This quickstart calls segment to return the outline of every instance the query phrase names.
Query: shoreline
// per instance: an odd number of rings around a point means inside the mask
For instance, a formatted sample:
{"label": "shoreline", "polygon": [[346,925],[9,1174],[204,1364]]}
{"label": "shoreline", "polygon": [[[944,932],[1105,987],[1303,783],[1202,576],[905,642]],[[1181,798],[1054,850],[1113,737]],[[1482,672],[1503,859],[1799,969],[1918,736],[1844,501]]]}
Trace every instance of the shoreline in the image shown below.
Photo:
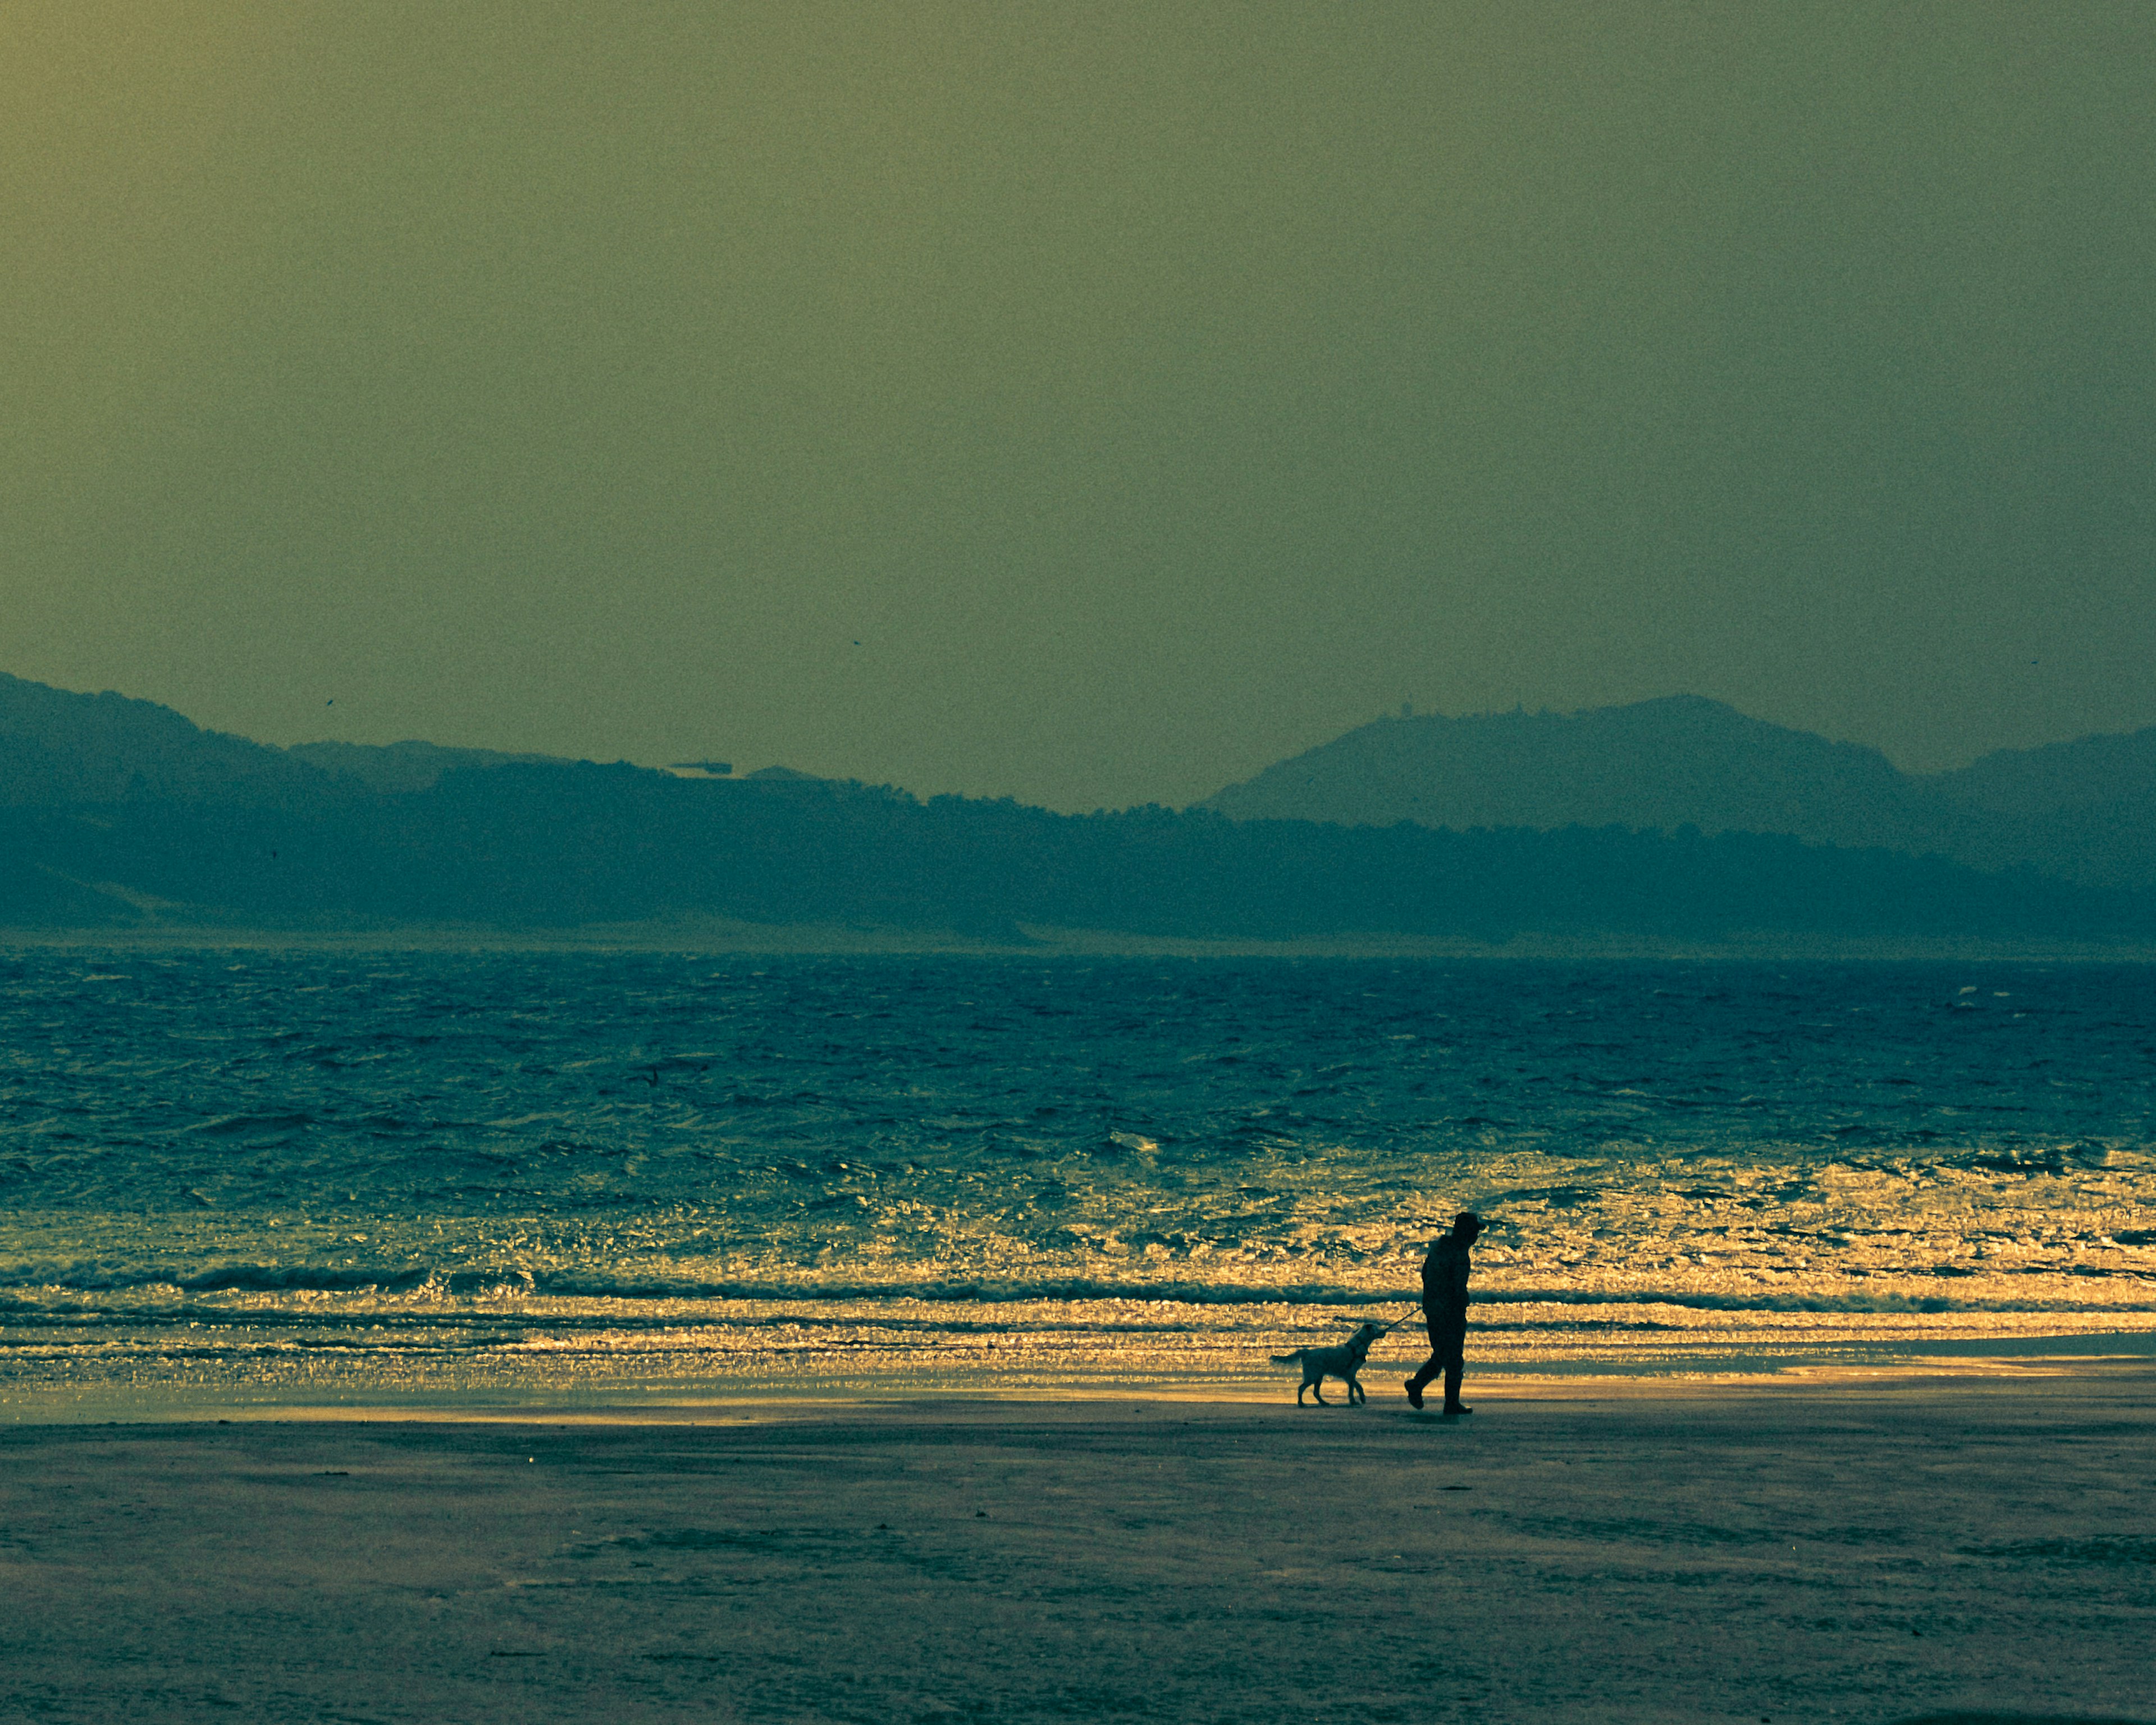
{"label": "shoreline", "polygon": [[1014,924],[1011,937],[947,928],[834,923],[761,924],[721,917],[695,916],[549,928],[420,923],[340,928],[183,922],[78,928],[24,927],[0,927],[0,948],[160,952],[209,951],[516,954],[630,954],[761,957],[932,957],[1229,960],[1507,961],[1530,963],[1953,963],[2139,965],[2156,964],[2156,946],[2132,942],[2036,941],[1979,937],[1876,938],[1737,930],[1720,937],[1679,940],[1617,933],[1528,932],[1500,941],[1365,932],[1269,940],[1201,938],[1049,925]]}
{"label": "shoreline", "polygon": [[[0,1396],[0,1430],[126,1425],[279,1424],[687,1425],[855,1419],[889,1409],[1096,1409],[1132,1404],[1246,1411],[1296,1405],[1294,1372],[1211,1378],[1134,1375],[1037,1383],[980,1378],[939,1384],[862,1374],[810,1381],[723,1380],[592,1384],[576,1392],[536,1387],[488,1393],[469,1387],[326,1396],[228,1388],[65,1386]],[[1939,1344],[1896,1361],[1784,1360],[1734,1369],[1728,1361],[1690,1364],[1591,1360],[1525,1367],[1471,1363],[1467,1393],[1496,1404],[1682,1402],[1909,1397],[2027,1389],[2032,1394],[2141,1394],[2156,1407],[2156,1333],[2141,1332],[2037,1339],[2081,1344],[2051,1353],[2001,1353]],[[1366,1405],[1347,1408],[1337,1380],[1327,1383],[1327,1404],[1361,1419],[1394,1414],[1428,1420],[1406,1406],[1398,1380],[1415,1362],[1391,1359],[1365,1373]]]}
{"label": "shoreline", "polygon": [[2156,1410],[2145,1381],[2048,1377],[1899,1386],[1628,1387],[1544,1396],[1491,1393],[1465,1421],[1412,1414],[1396,1397],[1356,1412],[1152,1398],[905,1400],[685,1420],[557,1410],[549,1418],[275,1420],[0,1428],[0,1563],[20,1607],[0,1629],[0,1707],[57,1720],[257,1718],[808,1721],[1122,1719],[1286,1724],[1320,1709],[1373,1721],[1826,1719],[1895,1725],[1952,1712],[2087,1721],[2147,1718],[2143,1653],[2156,1630],[2156,1549],[2138,1505]]}

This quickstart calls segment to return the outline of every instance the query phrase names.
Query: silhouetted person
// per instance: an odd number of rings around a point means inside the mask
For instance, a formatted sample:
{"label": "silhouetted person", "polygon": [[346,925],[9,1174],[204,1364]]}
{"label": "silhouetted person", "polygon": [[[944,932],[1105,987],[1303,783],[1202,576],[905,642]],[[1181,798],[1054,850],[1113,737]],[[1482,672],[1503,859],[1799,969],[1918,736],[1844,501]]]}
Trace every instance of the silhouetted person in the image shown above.
{"label": "silhouetted person", "polygon": [[1482,1227],[1476,1214],[1462,1212],[1455,1217],[1450,1233],[1434,1242],[1422,1266],[1423,1302],[1432,1349],[1430,1357],[1404,1386],[1409,1400],[1417,1409],[1423,1405],[1423,1389],[1442,1372],[1445,1381],[1444,1414],[1450,1418],[1471,1412],[1459,1399],[1464,1370],[1464,1344],[1471,1269],[1470,1249]]}

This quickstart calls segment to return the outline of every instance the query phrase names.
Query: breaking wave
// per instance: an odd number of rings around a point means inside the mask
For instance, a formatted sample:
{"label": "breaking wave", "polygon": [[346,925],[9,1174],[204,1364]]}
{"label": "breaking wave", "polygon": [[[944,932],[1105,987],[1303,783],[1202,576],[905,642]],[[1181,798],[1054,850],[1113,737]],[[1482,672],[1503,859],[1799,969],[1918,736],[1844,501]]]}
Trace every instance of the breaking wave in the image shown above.
{"label": "breaking wave", "polygon": [[[351,1267],[237,1264],[185,1275],[167,1268],[121,1270],[95,1265],[19,1266],[0,1273],[0,1287],[63,1294],[169,1289],[180,1295],[294,1292],[428,1296],[445,1300],[543,1298],[588,1301],[995,1304],[1108,1302],[1214,1307],[1273,1306],[1393,1309],[1411,1322],[1419,1310],[1419,1291],[1409,1286],[1375,1287],[1329,1283],[1259,1284],[1070,1276],[850,1280],[816,1278],[664,1278],[517,1269],[444,1271],[423,1266]],[[1706,1291],[1671,1287],[1600,1288],[1511,1286],[1476,1290],[1476,1307],[1548,1306],[1577,1307],[1658,1306],[1704,1312],[1796,1313],[2156,1312],[2156,1287],[2147,1298],[2097,1300],[1898,1292],[1850,1293]]]}

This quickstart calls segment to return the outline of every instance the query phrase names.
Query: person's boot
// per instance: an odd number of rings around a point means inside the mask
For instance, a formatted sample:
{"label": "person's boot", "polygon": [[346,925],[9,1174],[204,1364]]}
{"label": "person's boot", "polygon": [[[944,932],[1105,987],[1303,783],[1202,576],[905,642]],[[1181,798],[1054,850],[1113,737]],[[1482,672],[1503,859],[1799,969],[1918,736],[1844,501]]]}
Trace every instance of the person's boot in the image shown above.
{"label": "person's boot", "polygon": [[1419,1409],[1424,1405],[1421,1384],[1415,1378],[1411,1378],[1404,1381],[1404,1385],[1407,1398],[1412,1407]]}
{"label": "person's boot", "polygon": [[1449,1419],[1472,1414],[1472,1409],[1462,1404],[1452,1403],[1446,1405],[1442,1411],[1442,1416]]}

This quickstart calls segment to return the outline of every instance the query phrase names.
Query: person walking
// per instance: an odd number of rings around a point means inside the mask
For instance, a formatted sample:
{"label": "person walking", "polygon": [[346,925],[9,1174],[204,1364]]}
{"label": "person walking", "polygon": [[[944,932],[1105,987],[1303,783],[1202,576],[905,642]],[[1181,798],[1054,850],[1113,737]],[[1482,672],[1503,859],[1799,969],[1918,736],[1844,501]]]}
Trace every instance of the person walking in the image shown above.
{"label": "person walking", "polygon": [[1422,1266],[1423,1305],[1432,1348],[1430,1357],[1404,1385],[1409,1401],[1417,1409],[1424,1406],[1423,1389],[1442,1373],[1445,1379],[1444,1416],[1452,1418],[1472,1412],[1459,1400],[1464,1371],[1464,1343],[1471,1269],[1470,1250],[1481,1230],[1481,1219],[1471,1211],[1456,1214],[1450,1232],[1433,1243]]}

